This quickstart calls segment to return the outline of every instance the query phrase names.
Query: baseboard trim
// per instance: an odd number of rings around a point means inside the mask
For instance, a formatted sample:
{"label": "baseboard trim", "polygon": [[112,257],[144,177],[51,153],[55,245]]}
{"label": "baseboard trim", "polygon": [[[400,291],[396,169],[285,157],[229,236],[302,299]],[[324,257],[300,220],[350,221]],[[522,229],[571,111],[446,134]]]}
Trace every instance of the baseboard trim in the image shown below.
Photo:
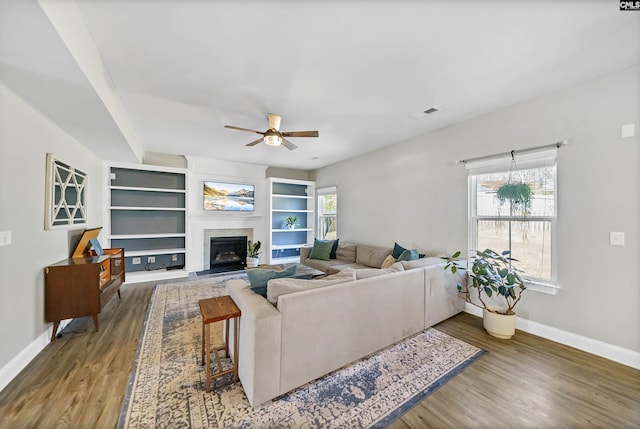
{"label": "baseboard trim", "polygon": [[[517,317],[516,322],[516,328],[525,332],[587,352],[631,367],[636,369],[640,369],[640,353],[614,345],[546,325],[540,323]],[[477,316],[482,317],[482,310],[472,304],[466,303],[465,308],[465,312]]]}
{"label": "baseboard trim", "polygon": [[[39,336],[0,369],[0,392],[27,366],[50,342],[53,328],[52,324],[48,329]],[[72,319],[71,319],[61,321],[59,331],[61,330],[70,323]]]}

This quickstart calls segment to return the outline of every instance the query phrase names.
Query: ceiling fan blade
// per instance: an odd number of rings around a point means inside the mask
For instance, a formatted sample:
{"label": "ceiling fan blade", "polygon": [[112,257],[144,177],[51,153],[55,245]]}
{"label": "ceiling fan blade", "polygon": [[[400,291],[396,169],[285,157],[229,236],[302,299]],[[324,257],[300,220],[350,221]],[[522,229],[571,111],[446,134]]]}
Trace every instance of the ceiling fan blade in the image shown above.
{"label": "ceiling fan blade", "polygon": [[254,146],[262,142],[263,142],[264,139],[262,138],[260,138],[247,144],[244,146]]}
{"label": "ceiling fan blade", "polygon": [[263,132],[245,128],[238,127],[230,125],[224,125],[225,128],[243,131],[251,132],[263,135],[265,134]]}
{"label": "ceiling fan blade", "polygon": [[270,113],[268,115],[269,128],[272,129],[279,130],[280,125],[281,121],[281,117],[277,115]]}
{"label": "ceiling fan blade", "polygon": [[282,132],[282,136],[285,137],[319,137],[319,132],[317,131],[291,131],[289,132]]}
{"label": "ceiling fan blade", "polygon": [[283,138],[282,139],[282,145],[286,147],[287,149],[292,150],[296,149],[297,147],[296,145],[289,141]]}

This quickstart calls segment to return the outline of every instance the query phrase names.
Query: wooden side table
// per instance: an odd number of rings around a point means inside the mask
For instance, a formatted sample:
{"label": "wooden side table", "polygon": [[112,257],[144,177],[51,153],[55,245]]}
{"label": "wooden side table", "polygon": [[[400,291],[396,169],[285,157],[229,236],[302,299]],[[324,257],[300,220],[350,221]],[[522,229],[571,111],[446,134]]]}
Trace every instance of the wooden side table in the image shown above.
{"label": "wooden side table", "polygon": [[[206,391],[210,392],[211,383],[212,379],[218,378],[228,374],[234,373],[234,383],[238,381],[239,337],[239,320],[241,312],[229,295],[207,299],[199,300],[199,305],[202,318],[202,361],[205,366],[206,374]],[[230,319],[234,319],[234,348],[233,367],[227,370],[223,370],[218,351],[225,350],[225,357],[229,357],[229,325]],[[223,321],[225,326],[225,342],[221,345],[212,348],[210,341],[210,323]],[[215,354],[218,370],[215,374],[211,374],[211,354],[212,350]]]}

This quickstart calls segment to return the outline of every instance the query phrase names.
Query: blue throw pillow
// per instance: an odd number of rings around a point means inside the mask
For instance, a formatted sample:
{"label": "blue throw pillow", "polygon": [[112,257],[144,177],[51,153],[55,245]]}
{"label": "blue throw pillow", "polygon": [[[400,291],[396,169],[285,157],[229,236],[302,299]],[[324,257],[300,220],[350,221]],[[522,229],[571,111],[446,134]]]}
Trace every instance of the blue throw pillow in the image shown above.
{"label": "blue throw pillow", "polygon": [[313,247],[309,257],[310,259],[325,260],[329,260],[331,255],[331,251],[334,244],[334,240],[321,240],[315,239]]}
{"label": "blue throw pillow", "polygon": [[333,240],[333,243],[334,241],[330,254],[330,259],[337,259],[337,257],[336,253],[339,243],[339,239]]}
{"label": "blue throw pillow", "polygon": [[415,260],[419,259],[419,255],[417,251],[418,250],[413,249],[411,250],[406,250],[401,253],[397,259],[397,261],[408,261]]}
{"label": "blue throw pillow", "polygon": [[[392,256],[397,260],[404,251],[408,250],[401,246],[396,242],[395,241],[394,246],[392,253]],[[418,254],[418,258],[423,258],[427,255],[423,254]]]}
{"label": "blue throw pillow", "polygon": [[246,271],[251,287],[254,292],[263,296],[266,298],[267,286],[268,281],[275,278],[290,277],[295,276],[297,269],[297,265],[295,264],[281,271],[270,270],[270,269],[253,268]]}
{"label": "blue throw pillow", "polygon": [[392,256],[397,260],[403,252],[407,250],[396,242],[395,241],[394,246],[392,253]]}

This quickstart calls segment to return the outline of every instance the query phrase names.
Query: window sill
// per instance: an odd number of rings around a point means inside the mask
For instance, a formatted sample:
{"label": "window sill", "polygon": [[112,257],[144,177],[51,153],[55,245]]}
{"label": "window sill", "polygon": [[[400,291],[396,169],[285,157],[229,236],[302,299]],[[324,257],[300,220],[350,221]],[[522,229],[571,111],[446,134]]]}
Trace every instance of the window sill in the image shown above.
{"label": "window sill", "polygon": [[541,293],[551,295],[556,295],[561,288],[557,285],[543,282],[539,281],[532,280],[527,286],[527,290]]}

